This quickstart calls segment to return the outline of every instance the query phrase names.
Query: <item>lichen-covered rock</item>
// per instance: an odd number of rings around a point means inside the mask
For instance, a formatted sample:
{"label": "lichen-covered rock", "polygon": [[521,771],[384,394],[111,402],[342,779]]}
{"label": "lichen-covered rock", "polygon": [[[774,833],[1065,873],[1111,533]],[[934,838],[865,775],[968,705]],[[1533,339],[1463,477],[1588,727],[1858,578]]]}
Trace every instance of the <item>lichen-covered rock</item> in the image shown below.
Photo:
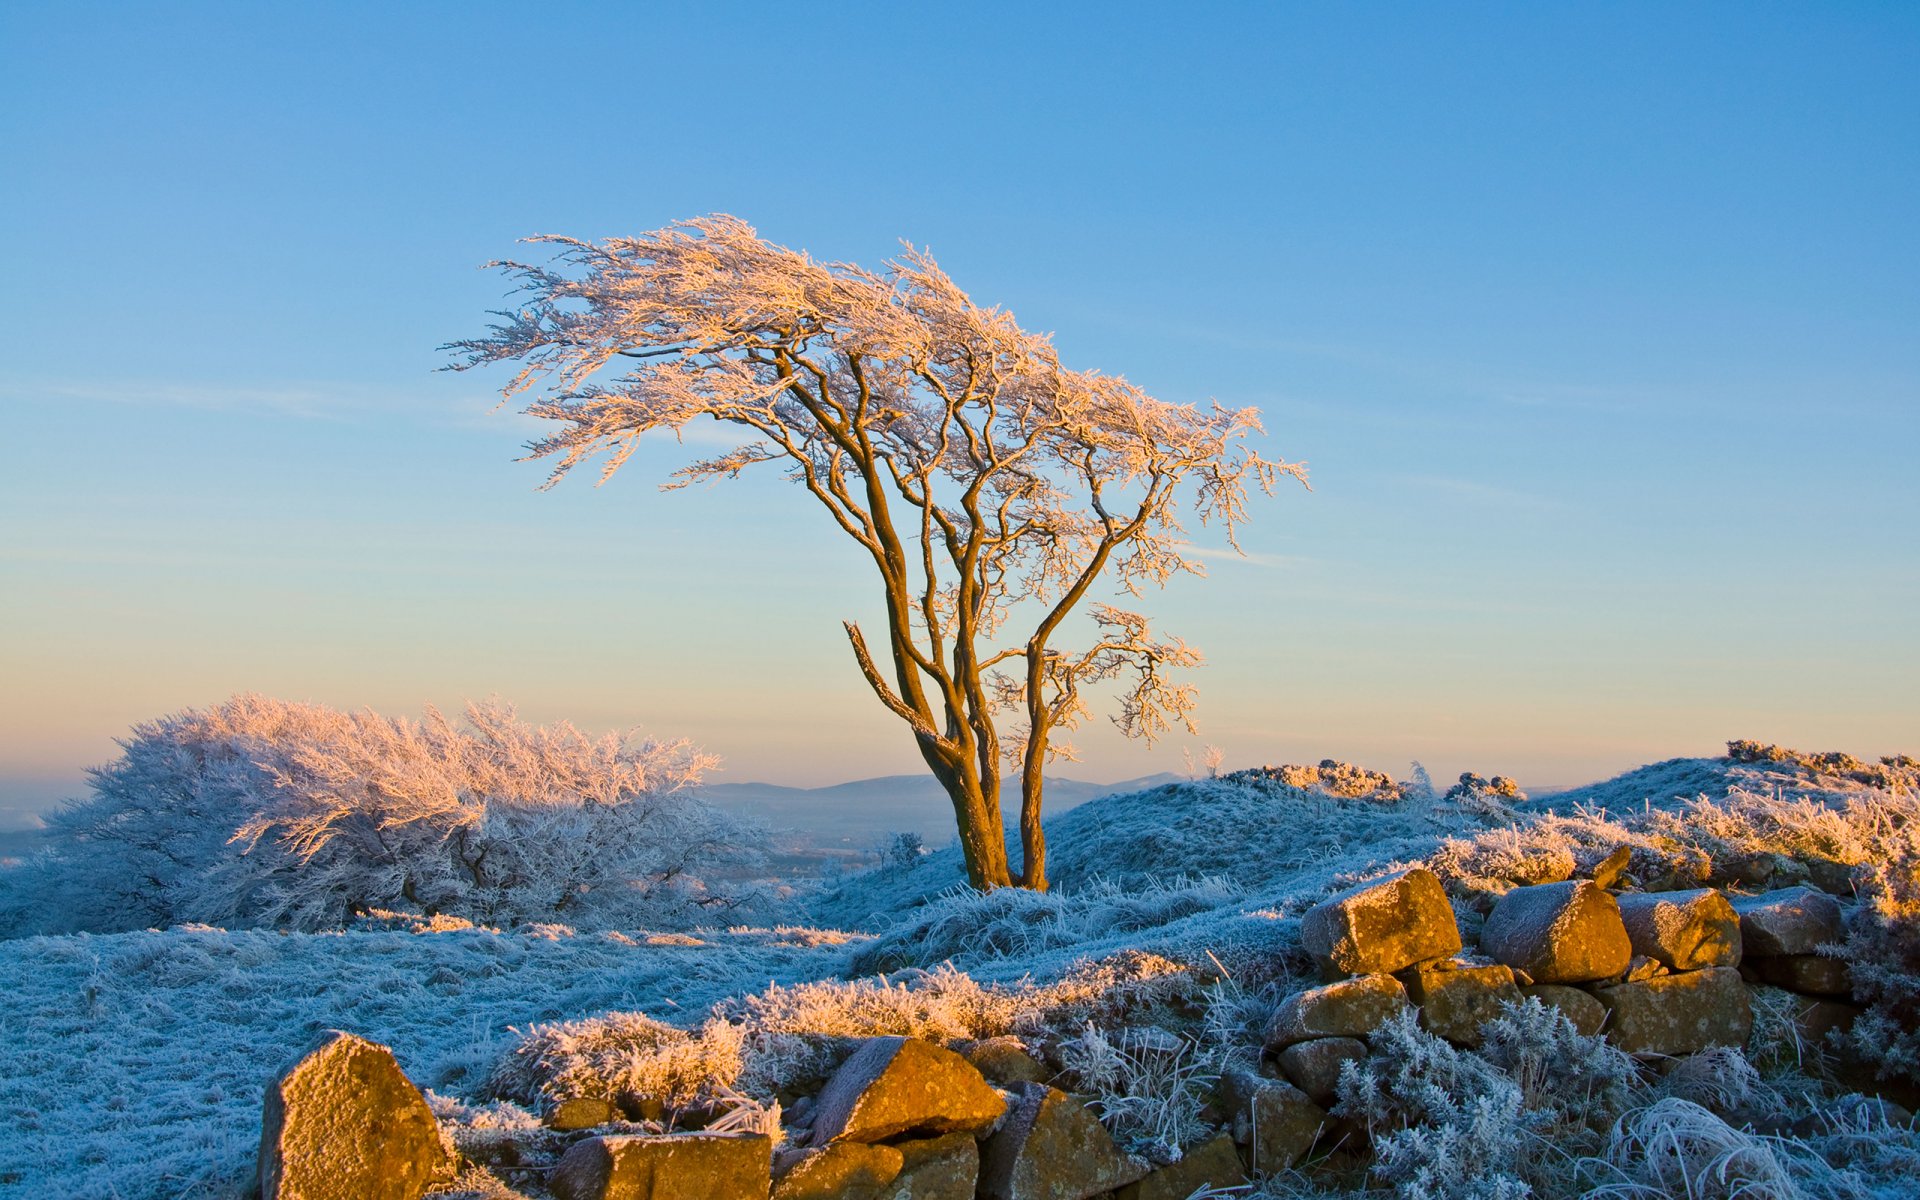
{"label": "lichen-covered rock", "polygon": [[1826,996],[1846,996],[1851,994],[1852,986],[1848,964],[1841,959],[1811,954],[1755,958],[1751,963],[1762,980],[1798,993]]}
{"label": "lichen-covered rock", "polygon": [[1329,974],[1393,973],[1422,960],[1455,954],[1462,945],[1454,915],[1438,878],[1426,868],[1415,868],[1345,891],[1311,908],[1302,920],[1301,935],[1304,946]]}
{"label": "lichen-covered rock", "polygon": [[979,1071],[985,1079],[996,1086],[1007,1087],[1020,1082],[1043,1082],[1050,1076],[1045,1067],[1029,1053],[1023,1041],[1016,1036],[1004,1035],[968,1043],[960,1049],[963,1057]]}
{"label": "lichen-covered rock", "polygon": [[1143,1178],[1151,1167],[1145,1160],[1122,1152],[1091,1111],[1067,1093],[1040,1084],[1024,1083],[1013,1089],[1013,1101],[1002,1125],[981,1144],[979,1195],[983,1200],[1084,1200]]}
{"label": "lichen-covered rock", "polygon": [[1670,1055],[1692,1053],[1717,1045],[1744,1047],[1752,1027],[1750,996],[1736,969],[1711,968],[1596,989],[1596,995],[1609,1014],[1604,1030],[1609,1042],[1630,1053]]}
{"label": "lichen-covered rock", "polygon": [[593,1137],[574,1144],[562,1157],[546,1184],[557,1200],[715,1200],[720,1197],[758,1198],[768,1196],[771,1186],[771,1141],[766,1135],[693,1133],[662,1135],[614,1135]]}
{"label": "lichen-covered rock", "polygon": [[261,1200],[416,1200],[447,1164],[436,1121],[421,1092],[407,1079],[388,1048],[342,1031],[329,1031],[266,1088],[257,1174]]}
{"label": "lichen-covered rock", "polygon": [[796,1156],[773,1183],[772,1200],[879,1200],[885,1187],[896,1180],[905,1165],[902,1152],[895,1147],[854,1142],[839,1142],[826,1147],[806,1150]]}
{"label": "lichen-covered rock", "polygon": [[1813,954],[1823,944],[1840,942],[1844,937],[1844,913],[1834,897],[1807,887],[1794,887],[1747,897],[1735,898],[1731,903],[1738,916],[1746,955],[1750,958]]}
{"label": "lichen-covered rock", "polygon": [[1337,1102],[1336,1089],[1342,1065],[1349,1061],[1361,1061],[1369,1057],[1369,1048],[1364,1042],[1352,1037],[1331,1037],[1296,1043],[1279,1052],[1277,1060],[1282,1071],[1312,1102],[1324,1108],[1330,1108]]}
{"label": "lichen-covered rock", "polygon": [[1501,898],[1481,929],[1480,949],[1497,961],[1525,972],[1535,983],[1577,983],[1611,978],[1625,972],[1634,953],[1615,898],[1586,879],[1514,889]]}
{"label": "lichen-covered rock", "polygon": [[1114,1200],[1186,1200],[1196,1192],[1209,1188],[1221,1189],[1245,1184],[1247,1177],[1231,1136],[1222,1134],[1196,1147],[1189,1148],[1179,1161],[1156,1169],[1140,1180],[1119,1189]]}
{"label": "lichen-covered rock", "polygon": [[815,1100],[812,1143],[819,1147],[835,1141],[880,1142],[907,1134],[983,1133],[1002,1117],[1006,1103],[971,1064],[955,1052],[922,1040],[897,1037],[870,1038],[838,1069]]}
{"label": "lichen-covered rock", "polygon": [[[1326,1110],[1295,1085],[1242,1070],[1223,1073],[1219,1089],[1220,1106],[1228,1117],[1233,1140],[1245,1148],[1248,1164],[1255,1172],[1276,1173],[1292,1167],[1309,1153],[1326,1119]],[[1367,1054],[1364,1044],[1348,1039],[1338,1039],[1358,1048],[1361,1056]]]}
{"label": "lichen-covered rock", "polygon": [[1366,1036],[1409,1004],[1404,986],[1391,975],[1369,974],[1313,988],[1286,997],[1267,1028],[1265,1045],[1272,1052],[1313,1038]]}
{"label": "lichen-covered rock", "polygon": [[880,1200],[974,1200],[979,1175],[980,1157],[978,1144],[971,1134],[955,1133],[938,1138],[901,1143],[897,1146],[903,1157],[903,1169],[894,1182],[880,1191]]}
{"label": "lichen-covered rock", "polygon": [[1631,849],[1627,846],[1619,846],[1595,865],[1592,872],[1592,878],[1596,886],[1609,890],[1616,888],[1627,873],[1631,864]]}
{"label": "lichen-covered rock", "polygon": [[1420,1008],[1420,1021],[1427,1030],[1455,1044],[1472,1047],[1482,1044],[1481,1025],[1499,1016],[1502,1004],[1522,999],[1511,967],[1501,964],[1478,965],[1455,960],[1414,968],[1402,974],[1410,1000]]}
{"label": "lichen-covered rock", "polygon": [[1594,1036],[1601,1033],[1607,1017],[1605,1006],[1588,991],[1556,983],[1522,987],[1522,996],[1538,999],[1541,1003],[1557,1009],[1582,1036]]}
{"label": "lichen-covered rock", "polygon": [[559,1131],[575,1131],[599,1127],[613,1121],[618,1114],[612,1100],[596,1097],[573,1097],[555,1101],[546,1106],[541,1118],[548,1129]]}
{"label": "lichen-covered rock", "polygon": [[1634,952],[1653,958],[1672,970],[1686,971],[1712,967],[1738,966],[1743,952],[1739,917],[1726,897],[1712,888],[1673,892],[1622,894],[1616,899]]}

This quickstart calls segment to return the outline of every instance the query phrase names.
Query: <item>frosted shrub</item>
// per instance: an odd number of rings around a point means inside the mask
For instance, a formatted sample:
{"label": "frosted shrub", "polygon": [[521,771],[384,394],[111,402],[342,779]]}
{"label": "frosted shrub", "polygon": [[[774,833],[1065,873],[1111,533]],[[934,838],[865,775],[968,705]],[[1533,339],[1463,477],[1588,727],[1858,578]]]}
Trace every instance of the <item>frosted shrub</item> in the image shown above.
{"label": "frosted shrub", "polygon": [[1849,1036],[1849,1046],[1883,1073],[1920,1081],[1920,829],[1908,824],[1902,829],[1898,848],[1859,874],[1861,904],[1852,918],[1845,952],[1856,997],[1870,1007],[1854,1024]]}
{"label": "frosted shrub", "polygon": [[1375,1173],[1405,1200],[1518,1200],[1529,1193],[1517,1170],[1526,1132],[1521,1087],[1490,1064],[1419,1028],[1417,1014],[1407,1009],[1383,1025],[1371,1038],[1373,1053],[1364,1061],[1342,1065],[1335,1114],[1364,1121],[1375,1145]]}
{"label": "frosted shrub", "polygon": [[742,1032],[725,1021],[708,1022],[697,1035],[637,1013],[610,1013],[596,1018],[534,1026],[493,1072],[487,1085],[495,1095],[532,1104],[550,1098],[592,1097],[612,1100],[624,1092],[655,1098],[674,1108],[713,1099],[738,1078],[742,1067]]}
{"label": "frosted shrub", "polygon": [[684,793],[714,761],[685,743],[586,736],[568,724],[530,727],[500,702],[469,706],[460,726],[430,709],[420,722],[241,694],[215,709],[185,711],[136,727],[115,763],[91,771],[92,798],[70,804],[49,821],[49,852],[34,867],[50,894],[38,911],[18,914],[13,932],[112,931],[192,922],[314,930],[343,927],[355,914],[381,908],[497,924],[561,920],[577,924],[623,919],[657,923],[728,902],[698,882],[710,869],[740,858],[737,825]]}
{"label": "frosted shrub", "polygon": [[1202,1117],[1211,1084],[1219,1078],[1208,1070],[1195,1042],[1155,1026],[1130,1026],[1111,1033],[1087,1022],[1078,1037],[1060,1043],[1058,1051],[1064,1074],[1076,1092],[1089,1096],[1091,1105],[1123,1148],[1162,1163],[1177,1161],[1186,1147],[1210,1132]]}
{"label": "frosted shrub", "polygon": [[1554,1129],[1570,1137],[1577,1129],[1605,1127],[1629,1104],[1638,1073],[1631,1057],[1601,1038],[1582,1036],[1560,1010],[1530,996],[1519,1003],[1503,1003],[1500,1016],[1482,1025],[1483,1043],[1477,1054],[1512,1080],[1520,1089],[1522,1102],[1537,1126]]}

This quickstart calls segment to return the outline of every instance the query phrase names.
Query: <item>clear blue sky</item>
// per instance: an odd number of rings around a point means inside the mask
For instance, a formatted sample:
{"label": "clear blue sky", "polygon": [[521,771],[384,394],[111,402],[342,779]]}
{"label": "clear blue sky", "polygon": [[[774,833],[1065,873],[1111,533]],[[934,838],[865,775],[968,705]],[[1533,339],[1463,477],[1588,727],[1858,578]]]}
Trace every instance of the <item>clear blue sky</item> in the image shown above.
{"label": "clear blue sky", "polygon": [[[0,329],[6,465],[0,489],[0,807],[32,807],[69,793],[132,722],[244,690],[401,712],[498,692],[531,716],[690,735],[729,760],[728,778],[814,784],[919,768],[903,732],[861,691],[836,622],[874,612],[860,563],[798,492],[771,477],[709,492],[655,494],[670,452],[634,462],[613,485],[534,492],[544,468],[513,461],[529,422],[494,406],[488,378],[436,374],[439,344],[478,332],[504,283],[475,267],[535,231],[602,237],[723,210],[820,257],[877,263],[904,237],[928,246],[964,287],[1056,337],[1070,364],[1124,374],[1163,397],[1261,406],[1273,452],[1311,463],[1315,487],[1262,505],[1241,562],[1151,601],[1161,622],[1207,651],[1201,733],[1235,766],[1326,757],[1569,783],[1743,736],[1867,753],[1920,750],[1920,9],[1910,4],[1118,5],[101,5],[15,2],[0,8]],[[1095,731],[1082,739],[1090,779],[1178,767],[1178,742],[1150,754]]]}

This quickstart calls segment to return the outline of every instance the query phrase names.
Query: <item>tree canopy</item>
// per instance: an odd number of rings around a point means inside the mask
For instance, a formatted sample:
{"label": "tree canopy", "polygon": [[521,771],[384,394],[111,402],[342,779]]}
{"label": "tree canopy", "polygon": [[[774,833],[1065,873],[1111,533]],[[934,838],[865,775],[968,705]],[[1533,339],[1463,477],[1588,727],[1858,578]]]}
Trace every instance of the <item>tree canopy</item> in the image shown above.
{"label": "tree canopy", "polygon": [[[458,368],[517,363],[504,395],[534,394],[526,411],[560,427],[530,445],[531,457],[554,460],[548,486],[600,454],[602,480],[622,467],[648,432],[677,432],[703,416],[742,431],[737,449],[687,464],[662,485],[670,489],[778,463],[872,559],[885,598],[887,627],[878,657],[857,623],[844,626],[860,670],[882,704],[909,727],[923,758],[951,797],[972,884],[1047,886],[1041,816],[1044,765],[1072,750],[1060,737],[1086,719],[1095,690],[1117,690],[1115,722],[1125,734],[1150,740],[1191,721],[1195,689],[1176,674],[1201,660],[1181,639],[1156,633],[1146,615],[1089,597],[1103,575],[1129,596],[1183,573],[1202,574],[1181,521],[1183,505],[1233,543],[1252,489],[1269,492],[1282,474],[1305,481],[1304,465],[1263,459],[1246,440],[1260,429],[1257,411],[1162,402],[1117,376],[1065,369],[1048,337],[1023,331],[1008,312],[974,303],[924,252],[911,248],[877,272],[772,245],[739,219],[717,214],[634,237],[589,242],[560,236],[531,239],[556,249],[549,264],[497,263],[519,282],[521,302],[483,337],[453,344]],[[1020,782],[1021,869],[1011,870],[1000,808],[1003,764]],[[1069,616],[1083,607],[1091,621],[1080,644],[1057,645]]]}

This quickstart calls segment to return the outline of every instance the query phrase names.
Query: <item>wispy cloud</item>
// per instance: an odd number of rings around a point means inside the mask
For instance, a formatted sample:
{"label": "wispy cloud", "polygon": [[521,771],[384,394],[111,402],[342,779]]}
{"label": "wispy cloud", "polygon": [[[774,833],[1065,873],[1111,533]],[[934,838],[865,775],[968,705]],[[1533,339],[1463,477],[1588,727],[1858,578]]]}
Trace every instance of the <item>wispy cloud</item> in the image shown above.
{"label": "wispy cloud", "polygon": [[1298,568],[1309,564],[1314,560],[1305,556],[1271,554],[1257,551],[1242,553],[1229,547],[1188,546],[1180,551],[1186,556],[1206,561],[1215,561],[1266,568]]}

